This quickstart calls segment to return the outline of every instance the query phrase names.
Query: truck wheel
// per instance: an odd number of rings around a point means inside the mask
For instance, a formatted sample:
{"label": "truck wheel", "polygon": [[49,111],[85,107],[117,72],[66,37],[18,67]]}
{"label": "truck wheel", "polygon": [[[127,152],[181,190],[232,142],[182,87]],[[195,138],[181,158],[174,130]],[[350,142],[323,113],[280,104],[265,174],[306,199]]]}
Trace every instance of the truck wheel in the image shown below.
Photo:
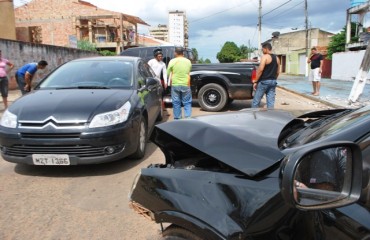
{"label": "truck wheel", "polygon": [[228,96],[226,91],[221,85],[213,83],[209,83],[211,84],[204,85],[200,90],[198,94],[198,100],[201,108],[206,111],[215,112],[222,110],[225,106],[227,104]]}
{"label": "truck wheel", "polygon": [[172,225],[171,225],[164,230],[162,234],[163,238],[161,239],[166,240],[202,240],[202,239],[191,232],[183,228]]}

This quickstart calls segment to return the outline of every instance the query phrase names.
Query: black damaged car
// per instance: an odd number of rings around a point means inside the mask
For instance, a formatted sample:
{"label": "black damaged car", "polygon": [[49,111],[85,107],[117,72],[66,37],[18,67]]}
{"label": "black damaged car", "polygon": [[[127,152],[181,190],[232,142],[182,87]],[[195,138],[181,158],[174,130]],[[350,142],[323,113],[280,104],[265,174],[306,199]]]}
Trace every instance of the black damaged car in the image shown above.
{"label": "black damaged car", "polygon": [[275,110],[248,110],[211,116],[203,116],[192,119],[161,124],[155,127],[151,139],[163,152],[165,157],[165,164],[153,164],[141,170],[134,181],[130,196],[130,204],[136,211],[160,224],[162,228],[162,234],[165,239],[334,239],[370,239],[370,187],[369,180],[370,158],[370,106],[355,110],[344,109],[319,111],[296,117],[286,112]]}
{"label": "black damaged car", "polygon": [[94,57],[74,60],[60,66],[39,83],[34,90],[14,102],[3,114],[0,125],[0,141],[2,158],[10,162],[37,165],[68,165],[100,163],[119,160],[129,156],[136,158],[144,157],[147,139],[156,121],[161,119],[163,112],[161,95],[163,90],[159,81],[148,65],[139,58],[131,57]]}

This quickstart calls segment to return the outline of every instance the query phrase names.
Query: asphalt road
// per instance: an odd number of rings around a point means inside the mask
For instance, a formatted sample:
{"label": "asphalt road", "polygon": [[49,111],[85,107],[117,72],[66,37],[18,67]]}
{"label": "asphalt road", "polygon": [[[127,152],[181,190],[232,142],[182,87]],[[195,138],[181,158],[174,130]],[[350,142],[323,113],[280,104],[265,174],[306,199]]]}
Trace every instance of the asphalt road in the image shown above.
{"label": "asphalt road", "polygon": [[[141,169],[152,163],[164,163],[164,157],[160,150],[152,143],[148,143],[145,157],[141,161],[128,159],[111,163],[87,166],[51,167],[31,166],[9,163],[1,159],[0,164],[0,240],[11,239],[27,240],[38,239],[105,239],[159,239],[160,226],[135,213],[128,205],[128,197],[134,177]],[[292,111],[297,114],[313,110],[328,109],[326,105],[283,90],[279,90],[276,99],[276,108]],[[226,111],[236,111],[250,107],[251,101],[234,101]],[[211,114],[200,110],[198,105],[194,102],[193,115]],[[172,108],[167,108],[170,115],[166,117],[164,121],[172,121]]]}

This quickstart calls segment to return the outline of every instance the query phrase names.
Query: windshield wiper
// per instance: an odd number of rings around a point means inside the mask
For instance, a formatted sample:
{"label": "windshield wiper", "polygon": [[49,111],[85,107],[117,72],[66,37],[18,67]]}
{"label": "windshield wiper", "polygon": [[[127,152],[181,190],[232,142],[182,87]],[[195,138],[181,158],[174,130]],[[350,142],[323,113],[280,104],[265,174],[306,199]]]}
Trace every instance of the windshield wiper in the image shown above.
{"label": "windshield wiper", "polygon": [[56,88],[57,90],[68,89],[110,89],[109,87],[101,86],[77,86],[73,87],[66,87]]}

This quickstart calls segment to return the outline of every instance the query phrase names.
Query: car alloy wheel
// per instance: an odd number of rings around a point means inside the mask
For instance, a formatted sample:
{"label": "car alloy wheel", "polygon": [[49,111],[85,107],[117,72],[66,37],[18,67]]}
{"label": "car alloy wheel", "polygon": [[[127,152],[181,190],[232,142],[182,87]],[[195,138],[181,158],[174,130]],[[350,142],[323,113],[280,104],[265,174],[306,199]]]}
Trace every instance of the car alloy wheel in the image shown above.
{"label": "car alloy wheel", "polygon": [[137,139],[138,143],[137,148],[134,154],[131,155],[132,158],[136,159],[140,159],[144,157],[145,153],[147,137],[146,120],[143,116],[140,121],[140,123],[138,131],[138,137]]}
{"label": "car alloy wheel", "polygon": [[141,121],[140,126],[139,141],[139,145],[140,151],[144,152],[145,148],[146,140],[146,129],[144,121]]}

